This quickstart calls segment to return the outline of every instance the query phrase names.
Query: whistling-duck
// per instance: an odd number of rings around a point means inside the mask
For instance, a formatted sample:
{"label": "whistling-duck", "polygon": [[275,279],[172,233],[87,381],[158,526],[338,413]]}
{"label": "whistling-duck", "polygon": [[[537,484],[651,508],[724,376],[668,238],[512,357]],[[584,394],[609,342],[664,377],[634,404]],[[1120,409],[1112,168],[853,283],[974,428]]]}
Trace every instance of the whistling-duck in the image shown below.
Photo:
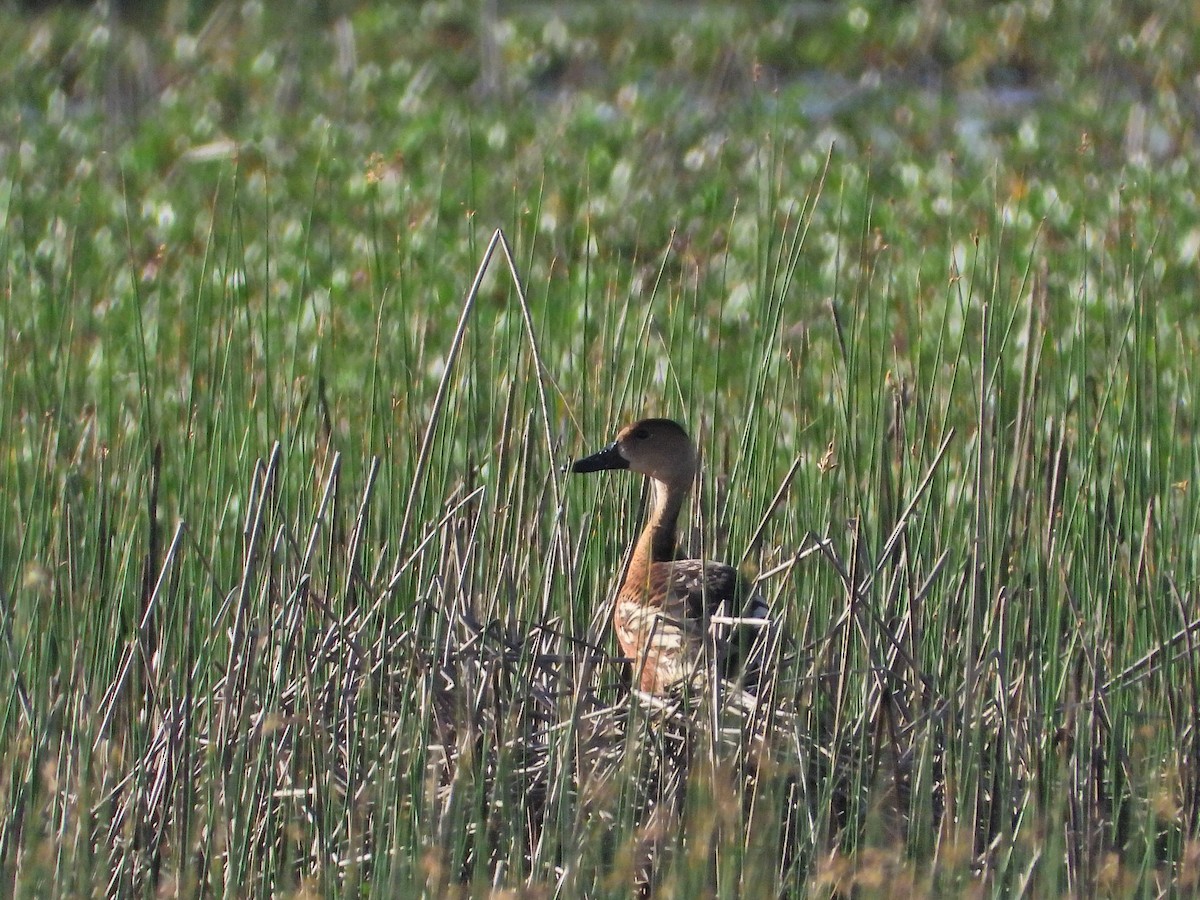
{"label": "whistling-duck", "polygon": [[[699,559],[677,559],[676,552],[677,518],[697,474],[697,450],[685,430],[673,420],[649,417],[623,428],[611,445],[573,464],[573,473],[626,469],[649,477],[654,492],[649,517],[637,541],[613,610],[614,629],[623,653],[634,661],[636,682],[643,691],[660,694],[703,673],[702,658],[709,617],[719,613],[761,620],[766,615],[766,603],[749,593],[748,586],[732,566]],[[720,639],[714,644],[718,666],[725,677],[740,677],[746,687],[752,687],[757,680],[756,666],[744,658],[751,639],[741,633],[737,642]]]}

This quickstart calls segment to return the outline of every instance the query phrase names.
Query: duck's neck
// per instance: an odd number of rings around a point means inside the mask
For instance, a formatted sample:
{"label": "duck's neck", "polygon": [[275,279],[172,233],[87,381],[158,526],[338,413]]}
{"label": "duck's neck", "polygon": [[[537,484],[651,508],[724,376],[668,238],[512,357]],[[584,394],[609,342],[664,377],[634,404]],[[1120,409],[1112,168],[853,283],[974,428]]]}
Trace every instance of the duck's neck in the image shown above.
{"label": "duck's neck", "polygon": [[652,480],[652,504],[650,514],[636,545],[633,559],[644,564],[673,560],[676,556],[677,523],[680,511],[690,489],[690,481],[667,482]]}

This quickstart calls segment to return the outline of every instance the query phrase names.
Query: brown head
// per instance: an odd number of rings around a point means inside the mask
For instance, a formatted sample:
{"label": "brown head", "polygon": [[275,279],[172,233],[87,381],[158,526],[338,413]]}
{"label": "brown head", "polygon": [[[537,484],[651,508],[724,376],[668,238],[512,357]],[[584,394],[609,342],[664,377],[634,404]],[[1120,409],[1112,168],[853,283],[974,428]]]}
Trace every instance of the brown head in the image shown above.
{"label": "brown head", "polygon": [[672,420],[660,418],[651,418],[638,421],[621,429],[613,443],[592,455],[576,461],[572,467],[573,473],[586,473],[605,470],[625,469],[642,474],[672,487],[686,489],[690,487],[696,475],[697,457],[695,446],[682,426]]}

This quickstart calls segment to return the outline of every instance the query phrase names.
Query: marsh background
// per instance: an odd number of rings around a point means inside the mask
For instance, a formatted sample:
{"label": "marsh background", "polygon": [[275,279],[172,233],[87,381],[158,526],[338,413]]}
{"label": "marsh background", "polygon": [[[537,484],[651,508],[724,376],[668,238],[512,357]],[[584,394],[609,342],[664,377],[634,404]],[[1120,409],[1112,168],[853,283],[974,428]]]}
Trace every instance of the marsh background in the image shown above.
{"label": "marsh background", "polygon": [[[665,895],[869,894],[1186,894],[1200,879],[1200,686],[1194,649],[1200,506],[1196,498],[1199,6],[1082,0],[758,3],[252,3],[0,4],[0,807],[0,873],[17,895],[434,895],[625,896],[647,842],[646,725],[625,693],[601,612],[637,516],[637,484],[567,481],[560,467],[642,413],[673,415],[699,435],[706,466],[690,529],[695,550],[759,574],[791,642],[780,677],[802,791],[758,801],[715,748],[684,784],[678,823],[656,844],[655,885]],[[512,249],[470,290],[497,228]],[[583,708],[608,711],[611,733],[584,729]]]}

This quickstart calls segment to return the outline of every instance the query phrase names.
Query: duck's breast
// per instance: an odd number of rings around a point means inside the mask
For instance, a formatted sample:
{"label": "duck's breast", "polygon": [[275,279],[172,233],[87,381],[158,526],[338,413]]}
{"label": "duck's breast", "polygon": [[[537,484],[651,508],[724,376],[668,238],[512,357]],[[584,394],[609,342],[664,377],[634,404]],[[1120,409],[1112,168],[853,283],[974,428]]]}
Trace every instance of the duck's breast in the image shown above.
{"label": "duck's breast", "polygon": [[740,611],[740,600],[745,588],[736,571],[730,566],[693,559],[653,563],[640,573],[631,573],[619,594],[614,612],[614,627],[623,653],[641,667],[639,683],[643,690],[662,692],[697,673],[705,634],[705,617],[720,611],[730,615]]}
{"label": "duck's breast", "polygon": [[726,564],[689,559],[654,563],[641,570],[637,577],[628,577],[619,594],[614,612],[614,626],[623,654],[633,660],[641,689],[662,694],[685,679],[690,679],[702,673],[701,661],[706,640],[715,656],[720,674],[753,689],[759,680],[768,631],[757,625],[713,625],[706,630],[708,616],[721,615],[761,620],[770,618],[768,607],[761,597],[752,591],[736,570]]}

